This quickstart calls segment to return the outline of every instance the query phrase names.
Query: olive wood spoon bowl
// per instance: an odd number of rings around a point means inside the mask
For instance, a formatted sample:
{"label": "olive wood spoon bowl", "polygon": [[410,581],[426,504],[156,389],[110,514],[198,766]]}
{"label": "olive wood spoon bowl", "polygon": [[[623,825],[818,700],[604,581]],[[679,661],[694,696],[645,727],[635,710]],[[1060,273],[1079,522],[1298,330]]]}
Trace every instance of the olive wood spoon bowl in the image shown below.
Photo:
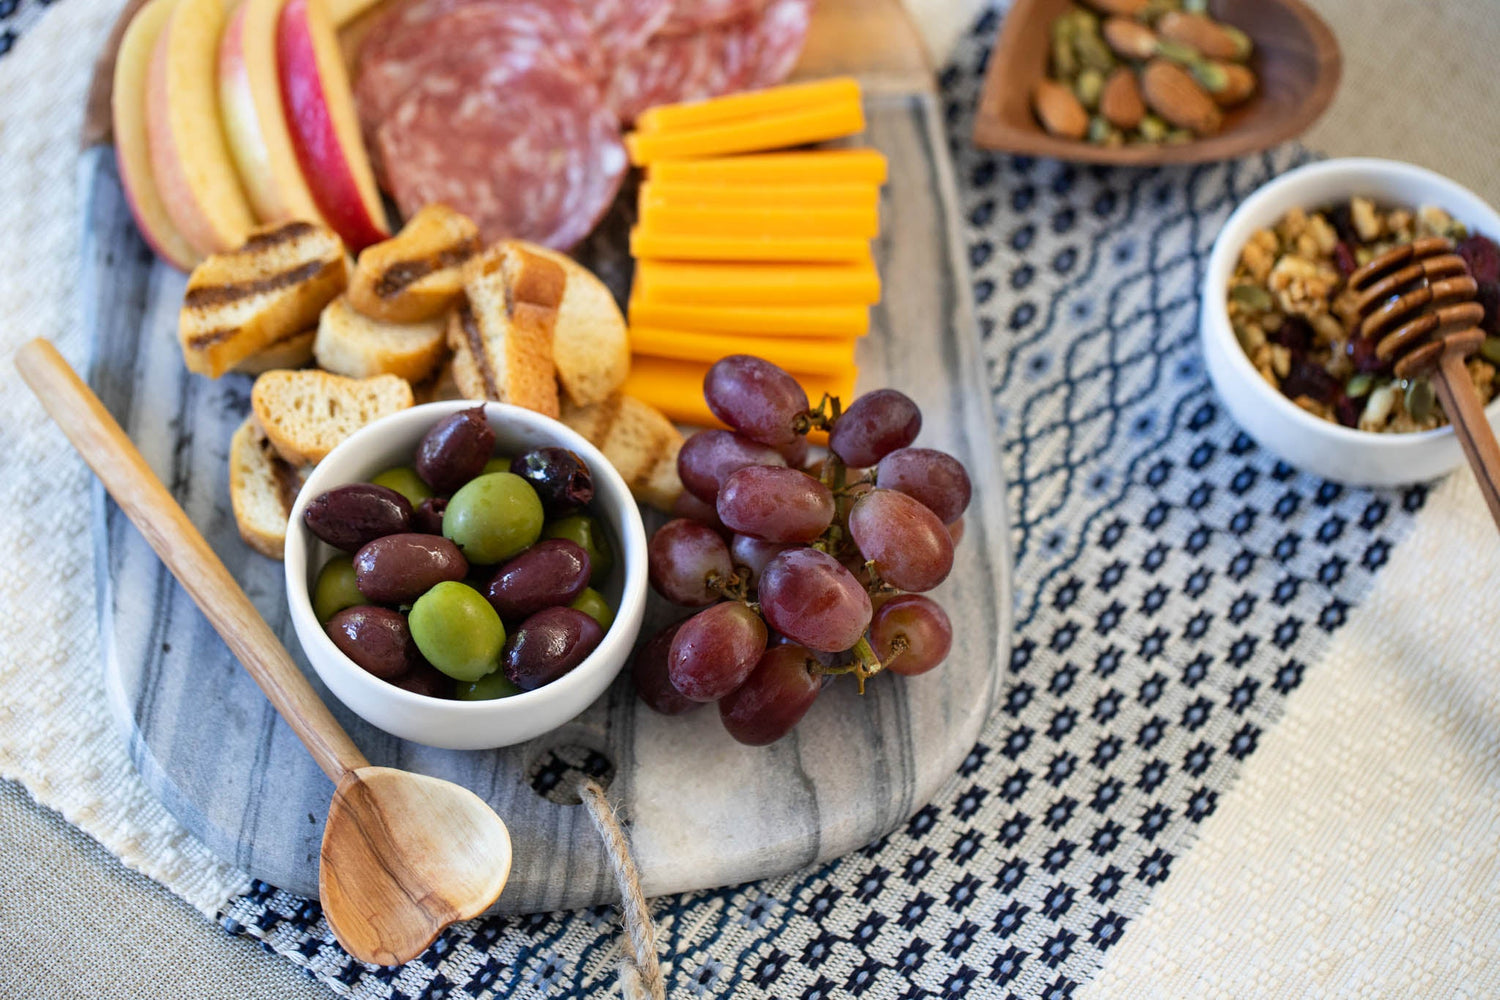
{"label": "olive wood spoon bowl", "polygon": [[320,855],[320,895],[324,914],[340,943],[358,960],[377,965],[400,965],[417,956],[451,923],[479,915],[495,901],[507,881],[512,858],[510,838],[503,821],[474,793],[453,783],[392,768],[371,766],[341,727],[253,604],[108,411],[50,343],[38,338],[19,348],[14,363],[46,410],[199,608],[336,786],[327,818]]}

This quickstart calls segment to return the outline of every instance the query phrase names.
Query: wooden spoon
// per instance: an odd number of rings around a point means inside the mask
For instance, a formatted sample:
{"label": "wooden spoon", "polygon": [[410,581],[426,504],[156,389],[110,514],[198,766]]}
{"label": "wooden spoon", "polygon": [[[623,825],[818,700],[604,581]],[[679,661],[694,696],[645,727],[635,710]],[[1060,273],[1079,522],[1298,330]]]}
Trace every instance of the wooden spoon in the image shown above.
{"label": "wooden spoon", "polygon": [[329,711],[258,611],[111,415],[50,343],[36,338],[16,352],[15,365],[47,411],[190,596],[336,786],[323,835],[319,883],[323,910],[339,942],[358,960],[379,965],[402,964],[417,956],[451,923],[479,915],[495,901],[507,881],[512,858],[510,838],[504,823],[481,798],[461,786],[428,776],[370,765]]}
{"label": "wooden spoon", "polygon": [[1361,317],[1359,336],[1375,341],[1375,356],[1382,361],[1394,360],[1393,373],[1404,379],[1428,377],[1456,434],[1494,520],[1500,528],[1500,448],[1468,372],[1465,359],[1479,348],[1485,337],[1477,327],[1484,317],[1484,308],[1476,301],[1477,283],[1451,240],[1441,237],[1427,237],[1391,249],[1352,273],[1347,287],[1358,296],[1355,309]]}

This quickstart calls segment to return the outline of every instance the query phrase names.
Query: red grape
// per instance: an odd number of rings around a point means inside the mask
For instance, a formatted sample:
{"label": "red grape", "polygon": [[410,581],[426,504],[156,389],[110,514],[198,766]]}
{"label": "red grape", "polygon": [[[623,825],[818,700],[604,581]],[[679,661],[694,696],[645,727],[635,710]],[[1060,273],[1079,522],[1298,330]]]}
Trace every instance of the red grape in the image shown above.
{"label": "red grape", "polygon": [[955,548],[960,543],[964,535],[964,518],[960,517],[946,526]]}
{"label": "red grape", "polygon": [[672,512],[674,516],[690,519],[707,525],[720,533],[728,534],[718,516],[714,503],[704,501],[684,490],[673,503]]}
{"label": "red grape", "polygon": [[810,445],[806,436],[798,434],[790,443],[781,446],[777,449],[789,467],[803,469],[807,464],[810,451]]}
{"label": "red grape", "polygon": [[723,602],[705,609],[684,622],[672,641],[668,656],[668,673],[671,685],[689,699],[702,702],[715,701],[737,688],[753,670],[768,642],[766,623],[746,605],[736,602]]}
{"label": "red grape", "polygon": [[787,461],[778,450],[725,430],[706,430],[698,432],[687,438],[679,452],[677,463],[679,475],[686,490],[706,502],[713,503],[725,480],[738,469],[753,465],[785,466]]}
{"label": "red grape", "polygon": [[773,646],[763,654],[752,673],[741,686],[720,700],[719,709],[722,722],[732,737],[742,743],[754,746],[767,745],[779,739],[792,729],[812,705],[821,689],[821,677],[810,670],[816,661],[809,650],[795,643]]}
{"label": "red grape", "polygon": [[962,516],[971,498],[971,483],[963,466],[953,457],[936,449],[918,448],[902,448],[888,454],[880,460],[876,472],[879,487],[895,490],[913,497],[933,511],[944,524],[950,524]]}
{"label": "red grape", "polygon": [[932,511],[914,498],[893,490],[876,489],[861,498],[850,512],[848,524],[851,537],[866,559],[874,561],[876,571],[885,582],[901,590],[916,592],[931,590],[946,578],[953,565],[953,542],[945,526]]}
{"label": "red grape", "polygon": [[668,522],[655,532],[648,546],[648,575],[652,587],[670,602],[691,607],[701,607],[714,603],[721,595],[718,588],[727,583],[733,574],[729,551],[722,537],[706,525],[682,517]]}
{"label": "red grape", "polygon": [[869,595],[849,571],[830,555],[812,548],[793,548],[776,555],[766,566],[758,586],[758,598],[767,623],[778,632],[816,651],[833,652],[850,649],[862,636],[870,621],[872,610]]}
{"label": "red grape", "polygon": [[835,512],[834,499],[829,489],[816,479],[798,470],[766,466],[748,466],[733,473],[724,483],[717,500],[717,511],[724,524],[732,530],[772,542],[812,542],[828,528]]}
{"label": "red grape", "polygon": [[[946,657],[951,647],[952,627],[949,618],[937,603],[922,595],[904,594],[887,601],[874,614],[870,631],[872,646],[886,669],[901,675],[914,676],[932,669]],[[897,654],[898,645],[903,648]]]}
{"label": "red grape", "polygon": [[886,455],[910,444],[918,436],[922,421],[920,410],[910,398],[895,389],[881,389],[859,397],[838,417],[829,435],[829,448],[849,466],[862,467],[874,465]]}
{"label": "red grape", "polygon": [[671,685],[668,670],[668,658],[673,640],[683,623],[679,621],[664,628],[651,637],[636,653],[632,662],[631,673],[639,697],[651,708],[659,713],[669,715],[682,714],[702,704],[685,697]]}
{"label": "red grape", "polygon": [[736,534],[732,539],[730,546],[731,555],[734,565],[749,571],[748,583],[752,587],[756,585],[767,563],[777,554],[791,547],[788,543],[769,542],[746,535]]}
{"label": "red grape", "polygon": [[714,416],[752,440],[775,447],[790,445],[798,434],[795,426],[796,418],[809,410],[806,391],[783,369],[762,359],[747,355],[731,355],[716,362],[704,377],[704,398]]}

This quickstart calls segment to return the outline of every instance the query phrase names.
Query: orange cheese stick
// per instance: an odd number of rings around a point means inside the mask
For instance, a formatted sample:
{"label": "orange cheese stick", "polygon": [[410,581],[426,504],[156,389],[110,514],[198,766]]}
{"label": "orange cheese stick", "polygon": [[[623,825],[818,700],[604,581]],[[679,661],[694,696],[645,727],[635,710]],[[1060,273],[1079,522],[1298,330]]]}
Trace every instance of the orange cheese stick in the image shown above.
{"label": "orange cheese stick", "polygon": [[630,330],[631,349],[635,354],[663,358],[710,363],[728,355],[741,353],[757,356],[789,370],[835,375],[854,365],[854,341],[835,338],[758,337],[741,334],[703,333],[672,330],[652,327],[633,326]]}
{"label": "orange cheese stick", "polygon": [[648,203],[641,206],[638,224],[643,231],[666,235],[770,237],[813,237],[872,240],[879,232],[879,218],[876,206],[845,207],[702,206]]}
{"label": "orange cheese stick", "polygon": [[[620,390],[657,408],[675,422],[704,427],[723,427],[723,423],[713,416],[703,397],[702,384],[710,364],[637,356],[632,359],[631,372]],[[853,400],[857,369],[851,367],[834,376],[791,372],[806,391],[811,405],[816,407],[825,393],[838,396],[846,407]]]}
{"label": "orange cheese stick", "polygon": [[858,261],[868,254],[867,240],[846,238],[802,238],[779,236],[710,236],[666,234],[637,227],[630,234],[631,254],[639,259],[680,260],[685,261],[802,262]]}
{"label": "orange cheese stick", "polygon": [[688,160],[665,159],[654,162],[648,167],[649,181],[700,185],[779,185],[884,184],[888,173],[887,158],[877,150],[862,148],[800,151],[721,157],[712,159]]}
{"label": "orange cheese stick", "polygon": [[791,111],[685,131],[634,133],[626,135],[625,141],[632,163],[642,165],[665,159],[688,159],[781,149],[855,135],[865,130],[865,122],[862,105],[856,100],[822,105],[811,109]]}
{"label": "orange cheese stick", "polygon": [[786,208],[797,207],[850,207],[863,208],[877,205],[879,200],[879,186],[869,183],[812,185],[738,184],[699,184],[649,180],[642,183],[639,190],[640,206],[657,205],[733,206],[738,207],[766,206]]}
{"label": "orange cheese stick", "polygon": [[642,301],[633,297],[627,305],[631,326],[652,326],[699,331],[707,333],[745,333],[764,337],[781,336],[838,337],[847,339],[865,335],[869,328],[869,309],[862,305],[793,306],[725,305],[700,305]]}
{"label": "orange cheese stick", "polygon": [[843,101],[859,101],[861,97],[860,86],[853,77],[837,77],[823,80],[777,86],[710,99],[653,107],[641,114],[636,121],[637,130],[644,132],[693,129],[740,120],[808,108],[815,105]]}
{"label": "orange cheese stick", "polygon": [[869,305],[880,301],[880,279],[871,256],[856,263],[814,264],[719,263],[642,260],[637,262],[633,295],[645,302],[695,303],[713,305]]}

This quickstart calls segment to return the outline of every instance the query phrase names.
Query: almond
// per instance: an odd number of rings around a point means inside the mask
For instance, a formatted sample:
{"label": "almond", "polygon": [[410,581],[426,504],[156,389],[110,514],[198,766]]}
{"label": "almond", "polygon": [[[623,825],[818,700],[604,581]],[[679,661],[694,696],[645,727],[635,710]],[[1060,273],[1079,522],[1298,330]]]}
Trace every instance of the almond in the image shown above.
{"label": "almond", "polygon": [[1221,107],[1229,107],[1241,103],[1249,98],[1256,91],[1257,79],[1254,73],[1246,66],[1236,63],[1221,62],[1215,64],[1224,71],[1226,86],[1212,93],[1214,99]]}
{"label": "almond", "polygon": [[1142,91],[1146,102],[1153,110],[1172,125],[1190,130],[1200,135],[1216,133],[1223,122],[1220,110],[1206,90],[1198,84],[1188,72],[1175,64],[1162,59],[1155,59],[1147,65],[1141,76]]}
{"label": "almond", "polygon": [[1069,88],[1052,80],[1044,80],[1037,84],[1033,94],[1033,108],[1038,118],[1049,133],[1065,138],[1082,139],[1087,131],[1089,116],[1083,105]]}
{"label": "almond", "polygon": [[1251,46],[1250,40],[1242,32],[1217,22],[1203,15],[1174,11],[1166,14],[1156,24],[1157,31],[1163,38],[1189,46],[1208,58],[1242,61],[1248,57]]}
{"label": "almond", "polygon": [[1088,5],[1102,14],[1132,17],[1137,15],[1145,10],[1150,0],[1085,0]]}
{"label": "almond", "polygon": [[1119,67],[1109,75],[1101,94],[1099,108],[1101,113],[1112,125],[1124,130],[1133,130],[1138,126],[1145,114],[1145,106],[1134,74],[1128,67]]}
{"label": "almond", "polygon": [[1149,59],[1156,54],[1157,40],[1155,33],[1148,27],[1136,21],[1122,17],[1110,17],[1101,25],[1104,38],[1112,50],[1122,58],[1134,60],[1144,60]]}

